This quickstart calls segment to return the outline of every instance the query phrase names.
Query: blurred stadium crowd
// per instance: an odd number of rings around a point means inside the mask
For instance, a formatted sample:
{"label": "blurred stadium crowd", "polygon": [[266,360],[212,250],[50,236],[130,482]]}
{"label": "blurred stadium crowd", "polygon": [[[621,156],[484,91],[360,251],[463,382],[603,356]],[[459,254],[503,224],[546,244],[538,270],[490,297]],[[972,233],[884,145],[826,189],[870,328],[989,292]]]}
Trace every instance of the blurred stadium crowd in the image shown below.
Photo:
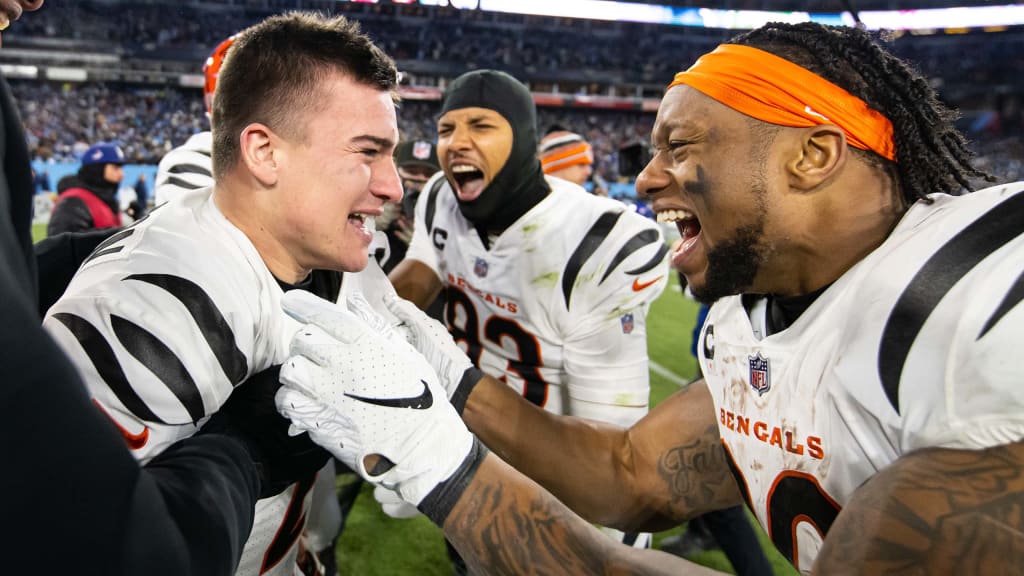
{"label": "blurred stadium crowd", "polygon": [[[38,63],[77,66],[89,71],[88,82],[12,80],[35,159],[50,162],[73,162],[90,143],[108,141],[120,144],[130,162],[148,165],[207,125],[199,88],[182,88],[180,75],[197,74],[207,53],[224,37],[277,11],[298,8],[342,12],[358,21],[398,61],[407,85],[443,88],[446,80],[475,67],[501,68],[527,82],[535,93],[589,95],[618,99],[611,109],[542,106],[539,121],[541,133],[555,125],[583,134],[594,145],[596,174],[610,183],[630,178],[630,163],[620,163],[620,151],[647,142],[654,115],[643,106],[644,99],[656,99],[675,72],[688,66],[696,56],[731,35],[733,31],[503,14],[412,5],[300,0],[126,1],[83,0],[58,10],[43,11],[5,39],[4,64]],[[961,127],[972,139],[987,168],[1009,181],[1024,177],[1021,101],[1024,85],[1024,30],[1011,29],[996,33],[905,35],[892,38],[893,51],[910,59],[935,80],[942,96],[962,111]],[[433,138],[437,101],[429,99],[404,101],[399,115],[404,138]],[[727,7],[785,9],[775,0],[723,3]],[[888,1],[872,1],[874,8],[888,8]]]}

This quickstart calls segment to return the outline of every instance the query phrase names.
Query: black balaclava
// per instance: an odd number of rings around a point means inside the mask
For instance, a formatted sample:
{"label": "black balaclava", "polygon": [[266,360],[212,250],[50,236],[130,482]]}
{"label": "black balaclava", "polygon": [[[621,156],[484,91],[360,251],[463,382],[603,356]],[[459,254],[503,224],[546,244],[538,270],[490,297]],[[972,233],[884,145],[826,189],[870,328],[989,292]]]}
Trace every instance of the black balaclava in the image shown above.
{"label": "black balaclava", "polygon": [[78,172],[79,184],[88,189],[107,204],[116,214],[120,209],[116,199],[116,195],[119,188],[119,184],[108,181],[104,177],[105,168],[107,164],[103,163],[91,164],[81,166]]}
{"label": "black balaclava", "polygon": [[460,212],[474,225],[486,245],[486,233],[502,231],[542,200],[550,191],[537,156],[536,108],[529,90],[515,78],[503,72],[492,70],[477,70],[462,75],[452,82],[446,91],[442,103],[441,116],[452,110],[473,107],[490,109],[504,117],[512,127],[513,143],[507,162],[474,201],[458,201]]}

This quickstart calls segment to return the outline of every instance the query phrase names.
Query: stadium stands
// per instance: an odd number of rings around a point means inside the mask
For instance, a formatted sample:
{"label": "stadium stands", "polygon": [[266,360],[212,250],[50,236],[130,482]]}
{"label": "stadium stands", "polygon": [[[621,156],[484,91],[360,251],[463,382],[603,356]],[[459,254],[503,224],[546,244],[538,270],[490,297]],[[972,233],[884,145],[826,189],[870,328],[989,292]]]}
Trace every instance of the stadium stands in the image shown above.
{"label": "stadium stands", "polygon": [[[30,145],[37,159],[56,162],[73,161],[87,141],[119,141],[132,163],[153,164],[167,151],[206,126],[199,87],[201,61],[217,41],[234,31],[280,10],[298,8],[341,12],[355,19],[400,63],[407,93],[399,116],[404,137],[432,139],[436,100],[448,80],[469,69],[484,67],[503,69],[528,82],[538,99],[541,129],[556,123],[586,136],[594,145],[597,175],[613,182],[619,179],[618,149],[648,140],[654,105],[672,74],[688,65],[699,54],[736,32],[731,30],[530,16],[417,5],[309,0],[127,0],[81,0],[59,10],[44,10],[5,36],[0,61],[11,80],[28,129]],[[1020,151],[1020,96],[1024,91],[1024,28],[1015,26],[998,33],[893,34],[892,49],[915,62],[927,75],[936,78],[943,97],[962,109],[963,127],[985,152],[1008,158],[992,164],[1011,170]],[[809,9],[784,0],[724,0],[715,7],[743,9]],[[899,6],[970,4],[948,0],[866,0],[858,8],[886,9]],[[821,6],[822,11],[840,11],[847,6]],[[690,1],[673,1],[664,5],[693,6]]]}

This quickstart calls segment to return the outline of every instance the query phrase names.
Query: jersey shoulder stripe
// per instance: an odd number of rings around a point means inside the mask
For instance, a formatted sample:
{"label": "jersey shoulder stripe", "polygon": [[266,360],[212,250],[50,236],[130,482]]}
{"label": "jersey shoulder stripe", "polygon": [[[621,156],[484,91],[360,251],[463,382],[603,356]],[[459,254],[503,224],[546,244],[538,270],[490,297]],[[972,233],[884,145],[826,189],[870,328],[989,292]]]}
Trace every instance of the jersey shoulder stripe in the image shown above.
{"label": "jersey shoulder stripe", "polygon": [[132,274],[124,280],[135,280],[148,283],[163,289],[180,301],[195,321],[200,331],[232,385],[236,385],[244,379],[248,371],[248,364],[245,356],[237,345],[233,330],[212,299],[203,288],[194,282],[178,276],[163,274]]}
{"label": "jersey shoulder stripe", "polygon": [[120,252],[125,247],[112,245],[131,236],[134,232],[134,228],[128,228],[114,234],[99,244],[89,256],[83,261],[83,265],[97,258],[108,254]]}
{"label": "jersey shoulder stripe", "polygon": [[[175,164],[168,168],[168,174],[196,174],[212,178],[212,172],[209,165],[203,165],[193,162],[185,162],[181,163]],[[197,152],[203,156],[209,158],[208,154]]]}
{"label": "jersey shoulder stripe", "polygon": [[607,211],[600,215],[592,226],[584,235],[567,262],[562,279],[562,290],[566,309],[570,308],[571,293],[577,277],[586,262],[594,253],[609,235],[623,213],[623,210],[617,211]]}
{"label": "jersey shoulder stripe", "polygon": [[182,362],[168,346],[146,329],[124,318],[111,315],[111,327],[116,338],[128,353],[148,368],[173,394],[185,408],[194,423],[206,416],[201,395],[197,385]]}
{"label": "jersey shoulder stripe", "polygon": [[[630,255],[648,245],[659,241],[661,237],[656,229],[651,228],[639,232],[627,241],[613,258],[598,284],[603,283],[614,270]],[[668,246],[663,244],[656,254],[645,264],[625,272],[629,275],[640,275],[658,266],[661,262],[668,250]]]}
{"label": "jersey shoulder stripe", "polygon": [[147,404],[133,389],[123,371],[114,351],[98,329],[82,317],[71,313],[59,312],[52,316],[64,325],[76,339],[101,378],[124,406],[137,417],[143,420],[162,423],[167,423],[151,411]]}
{"label": "jersey shoulder stripe", "polygon": [[879,346],[878,359],[878,372],[886,395],[893,408],[899,413],[899,385],[904,366],[913,344],[928,318],[942,299],[962,277],[996,250],[1024,233],[1020,223],[1024,220],[1024,193],[1017,193],[998,203],[959,232],[928,259],[900,295],[886,323]]}
{"label": "jersey shoulder stripe", "polygon": [[976,339],[979,340],[1000,321],[1000,319],[1024,299],[1024,272],[1022,272],[999,305],[983,326]]}

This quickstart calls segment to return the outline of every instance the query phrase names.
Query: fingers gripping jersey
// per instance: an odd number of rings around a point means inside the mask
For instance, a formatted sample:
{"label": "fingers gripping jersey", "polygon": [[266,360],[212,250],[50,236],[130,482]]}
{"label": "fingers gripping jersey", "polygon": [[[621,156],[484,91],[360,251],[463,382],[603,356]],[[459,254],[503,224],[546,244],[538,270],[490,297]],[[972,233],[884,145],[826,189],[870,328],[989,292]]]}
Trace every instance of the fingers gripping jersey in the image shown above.
{"label": "fingers gripping jersey", "polygon": [[881,246],[837,280],[787,329],[762,339],[765,307],[758,304],[748,315],[739,296],[723,299],[712,307],[698,347],[701,365],[717,408],[722,439],[731,457],[740,486],[774,543],[802,571],[809,572],[825,533],[858,486],[906,453],[928,447],[977,450],[1024,439],[1024,389],[1020,385],[1019,349],[1024,336],[1024,214],[1024,184],[991,188],[961,197],[935,195],[933,204],[916,203]]}
{"label": "fingers gripping jersey", "polygon": [[[177,440],[192,435],[203,422],[224,403],[233,389],[253,374],[285,360],[289,338],[300,326],[283,314],[279,304],[282,291],[245,235],[224,218],[212,201],[210,188],[185,194],[180,201],[158,207],[145,218],[109,238],[86,260],[63,296],[47,314],[43,325],[76,363],[95,402],[121,430],[136,457],[144,463]],[[291,574],[296,550],[290,532],[304,520],[306,487],[297,484],[276,497],[258,501],[253,529],[239,565],[238,574]]]}
{"label": "fingers gripping jersey", "polygon": [[212,144],[212,132],[204,131],[193,135],[182,145],[173,149],[164,156],[159,163],[154,188],[154,205],[158,206],[187,192],[214,185],[211,154]]}
{"label": "fingers gripping jersey", "polygon": [[418,202],[414,236],[407,256],[429,265],[449,287],[446,318],[451,334],[467,348],[471,359],[485,371],[502,377],[531,401],[553,412],[579,414],[628,425],[637,417],[636,407],[647,408],[649,389],[646,349],[645,317],[650,304],[667,284],[667,248],[655,223],[632,212],[616,201],[589,195],[581,188],[558,178],[547,178],[553,191],[485,248],[473,227],[461,215],[448,182],[434,186],[441,174],[426,186]]}

